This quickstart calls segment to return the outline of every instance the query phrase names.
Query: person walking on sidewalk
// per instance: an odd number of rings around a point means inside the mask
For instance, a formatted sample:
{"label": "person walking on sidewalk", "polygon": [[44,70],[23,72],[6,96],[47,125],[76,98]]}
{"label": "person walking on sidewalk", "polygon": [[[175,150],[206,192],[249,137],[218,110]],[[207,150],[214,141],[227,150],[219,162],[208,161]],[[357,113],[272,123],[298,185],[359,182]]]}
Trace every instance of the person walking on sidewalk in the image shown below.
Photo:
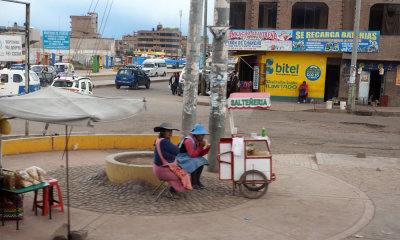
{"label": "person walking on sidewalk", "polygon": [[308,86],[306,82],[307,81],[303,81],[303,83],[299,86],[299,90],[298,103],[305,103],[308,95]]}
{"label": "person walking on sidewalk", "polygon": [[180,167],[184,169],[191,174],[191,182],[194,189],[204,188],[204,185],[200,181],[201,174],[203,169],[204,165],[208,165],[208,162],[203,156],[208,153],[211,146],[204,141],[204,136],[208,134],[203,125],[197,123],[192,130],[189,135],[182,140],[179,145],[180,152],[177,157],[177,160]]}

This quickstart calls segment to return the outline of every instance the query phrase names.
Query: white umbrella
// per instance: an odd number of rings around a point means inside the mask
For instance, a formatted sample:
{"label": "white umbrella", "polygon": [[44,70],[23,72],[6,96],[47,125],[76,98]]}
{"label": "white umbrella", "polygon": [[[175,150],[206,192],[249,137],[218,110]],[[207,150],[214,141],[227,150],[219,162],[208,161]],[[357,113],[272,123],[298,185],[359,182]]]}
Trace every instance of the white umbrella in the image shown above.
{"label": "white umbrella", "polygon": [[[92,126],[94,122],[106,122],[126,119],[132,117],[145,109],[145,100],[131,99],[109,98],[91,96],[78,94],[67,90],[60,89],[53,87],[50,87],[25,95],[5,98],[0,98],[0,114],[7,116],[33,121],[57,124],[65,125],[66,137],[66,171],[67,193],[68,217],[68,240],[70,237],[69,180],[68,149],[68,126]],[[0,168],[2,167],[1,134],[0,135]]]}

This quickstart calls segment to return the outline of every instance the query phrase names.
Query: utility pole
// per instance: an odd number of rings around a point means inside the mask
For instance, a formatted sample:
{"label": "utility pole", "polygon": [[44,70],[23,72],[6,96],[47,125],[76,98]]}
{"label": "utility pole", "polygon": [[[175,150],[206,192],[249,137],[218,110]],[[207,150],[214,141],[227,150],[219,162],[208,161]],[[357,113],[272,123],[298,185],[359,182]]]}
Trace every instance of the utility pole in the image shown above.
{"label": "utility pole", "polygon": [[[25,92],[26,94],[30,92],[29,90],[29,86],[30,78],[29,80],[30,74],[29,76],[30,65],[30,61],[29,63],[30,57],[30,10],[30,3],[27,3],[25,4],[26,8],[26,12],[25,31],[25,42],[26,52],[25,74],[26,84],[25,88]],[[25,120],[25,136],[29,136],[29,121]]]}
{"label": "utility pole", "polygon": [[351,61],[351,65],[349,81],[348,82],[349,86],[348,93],[347,110],[350,111],[354,111],[355,103],[355,84],[356,76],[357,68],[356,70],[357,62],[357,52],[358,48],[359,32],[360,12],[361,8],[361,0],[356,0],[355,16],[354,21],[354,28],[353,43]]}
{"label": "utility pole", "polygon": [[203,0],[191,0],[190,7],[189,28],[188,32],[187,55],[187,62],[185,68],[185,78],[183,100],[182,123],[182,135],[185,136],[189,134],[194,125],[196,121],[197,102],[199,70],[200,49],[202,20]]}
{"label": "utility pole", "polygon": [[207,5],[208,0],[204,0],[204,12],[203,23],[204,21],[203,28],[203,65],[201,83],[201,95],[205,96],[206,90],[206,63],[207,57],[206,59],[208,41],[207,35],[207,13],[208,9]]}
{"label": "utility pole", "polygon": [[210,26],[210,30],[213,35],[212,74],[210,78],[211,98],[209,122],[209,128],[211,149],[208,154],[209,165],[208,170],[211,172],[218,172],[218,167],[217,157],[218,151],[218,145],[220,138],[224,136],[225,130],[226,106],[226,93],[227,75],[228,53],[228,45],[227,47],[228,37],[227,35],[229,26],[230,0],[215,0],[214,19],[214,26]]}
{"label": "utility pole", "polygon": [[[26,8],[25,30],[25,46],[26,50],[25,57],[25,80],[26,78],[25,85],[25,94],[29,93],[29,73],[30,65],[29,61],[30,57],[30,40],[29,36],[30,32],[30,3],[26,2],[10,0],[1,0],[7,2],[22,4],[25,4]],[[25,120],[25,136],[29,136],[29,121]]]}

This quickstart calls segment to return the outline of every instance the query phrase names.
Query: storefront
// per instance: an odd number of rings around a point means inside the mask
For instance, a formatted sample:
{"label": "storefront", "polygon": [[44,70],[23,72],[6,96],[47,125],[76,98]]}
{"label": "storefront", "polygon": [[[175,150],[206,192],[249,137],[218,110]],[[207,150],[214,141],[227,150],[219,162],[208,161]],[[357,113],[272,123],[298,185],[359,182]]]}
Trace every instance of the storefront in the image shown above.
{"label": "storefront", "polygon": [[[273,99],[298,101],[299,87],[305,80],[309,88],[308,101],[325,101],[339,96],[340,85],[341,69],[342,52],[352,52],[353,31],[299,30],[230,30],[228,43],[230,55],[239,57],[238,67],[237,67],[240,84],[239,91],[247,91],[243,88],[251,87],[250,91],[257,92],[269,92]],[[360,31],[359,52],[377,53],[379,49],[379,32],[367,31]]]}
{"label": "storefront", "polygon": [[[392,105],[392,106],[396,105],[396,98],[400,91],[400,62],[388,61],[383,61],[359,60],[357,63],[357,69],[358,71],[356,85],[357,83],[356,95],[358,104],[367,104],[385,106]],[[345,60],[343,63],[343,72],[348,73],[350,70],[350,60]],[[347,89],[342,89],[341,94],[344,97]],[[349,74],[342,74],[345,77]],[[342,82],[347,80],[342,78]]]}

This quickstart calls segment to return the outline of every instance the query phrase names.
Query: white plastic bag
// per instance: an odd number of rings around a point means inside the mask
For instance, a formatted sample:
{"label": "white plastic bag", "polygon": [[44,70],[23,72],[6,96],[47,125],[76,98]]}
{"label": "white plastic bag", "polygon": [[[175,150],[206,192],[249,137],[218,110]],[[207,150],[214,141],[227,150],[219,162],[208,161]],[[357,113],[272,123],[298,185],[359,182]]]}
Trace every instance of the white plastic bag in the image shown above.
{"label": "white plastic bag", "polygon": [[244,138],[233,138],[232,141],[232,151],[235,156],[241,156],[243,155],[244,147]]}

